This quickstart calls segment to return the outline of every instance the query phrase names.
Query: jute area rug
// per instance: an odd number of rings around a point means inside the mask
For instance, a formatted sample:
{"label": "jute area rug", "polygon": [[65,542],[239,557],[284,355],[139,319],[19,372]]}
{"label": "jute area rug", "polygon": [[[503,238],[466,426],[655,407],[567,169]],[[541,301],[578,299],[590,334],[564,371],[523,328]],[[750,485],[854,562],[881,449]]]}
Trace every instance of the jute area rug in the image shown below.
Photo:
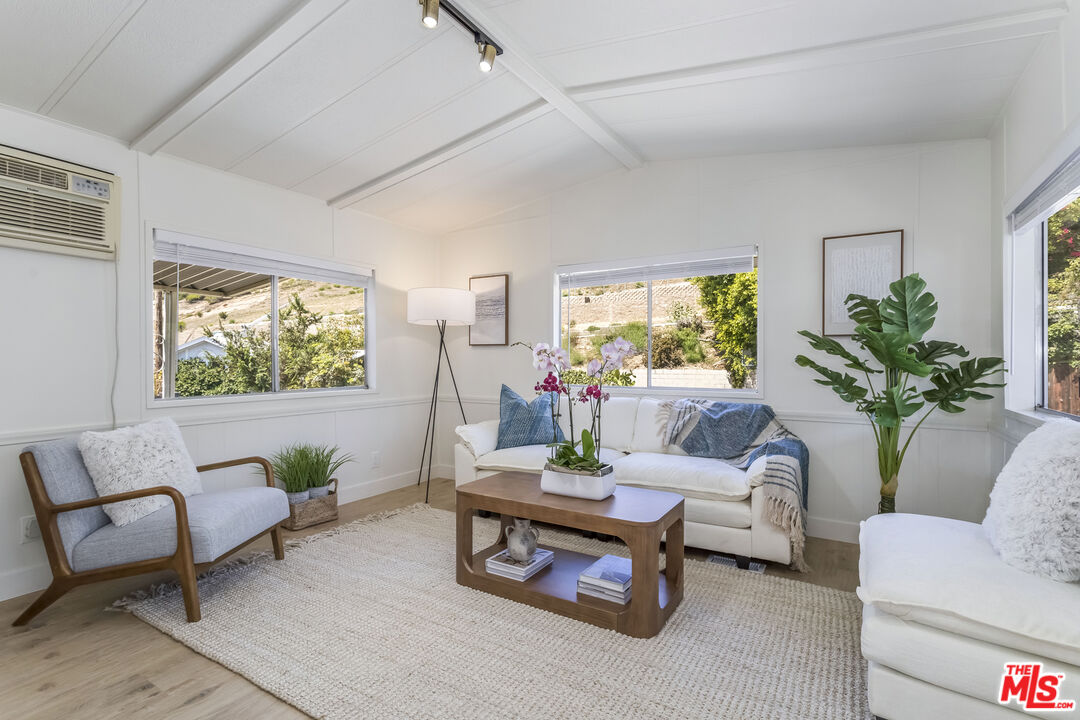
{"label": "jute area rug", "polygon": [[[685,599],[657,638],[635,639],[457,585],[454,576],[454,514],[417,505],[336,528],[288,548],[284,562],[266,556],[216,569],[200,581],[202,621],[187,624],[179,588],[169,585],[119,603],[141,619],[315,718],[761,718],[802,720],[867,719],[865,667],[859,651],[860,605],[854,594],[782,578],[761,575],[687,559]],[[594,554],[626,554],[626,547],[543,528],[542,542]],[[495,540],[497,521],[476,519],[477,549]]]}

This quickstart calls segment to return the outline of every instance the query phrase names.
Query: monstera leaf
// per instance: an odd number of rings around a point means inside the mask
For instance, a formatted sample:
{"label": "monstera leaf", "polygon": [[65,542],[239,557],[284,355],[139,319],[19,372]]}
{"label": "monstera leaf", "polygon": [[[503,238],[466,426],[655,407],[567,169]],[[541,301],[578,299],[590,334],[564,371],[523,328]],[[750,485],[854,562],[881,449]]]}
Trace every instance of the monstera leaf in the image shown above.
{"label": "monstera leaf", "polygon": [[874,402],[870,403],[873,421],[883,427],[895,428],[900,426],[903,420],[920,410],[926,403],[919,399],[919,394],[913,387],[891,386],[884,390]]}
{"label": "monstera leaf", "polygon": [[962,361],[957,368],[951,368],[932,377],[931,381],[935,387],[923,392],[924,400],[935,404],[945,412],[954,413],[962,412],[964,408],[957,404],[970,399],[987,400],[992,399],[993,395],[979,391],[985,389],[1004,387],[1004,383],[991,383],[983,380],[1001,370],[1004,364],[1003,358],[989,357]]}
{"label": "monstera leaf", "polygon": [[919,360],[909,349],[910,337],[905,333],[897,333],[885,331],[875,331],[864,325],[856,326],[854,339],[880,363],[887,368],[900,370],[919,377],[927,377],[933,372],[933,368]]}
{"label": "monstera leaf", "polygon": [[882,328],[882,323],[880,311],[880,301],[872,299],[860,294],[849,294],[845,301],[849,318],[858,325],[864,325],[872,330],[880,332]]}
{"label": "monstera leaf", "polygon": [[824,379],[814,379],[817,383],[833,389],[841,399],[846,402],[860,404],[860,411],[862,411],[861,402],[868,394],[868,390],[858,384],[858,380],[849,374],[836,371],[821,365],[803,355],[799,355],[794,359],[799,366],[811,368],[822,375]]}
{"label": "monstera leaf", "polygon": [[938,305],[932,293],[925,292],[926,284],[917,274],[911,274],[891,284],[890,288],[891,296],[882,299],[880,306],[882,329],[885,333],[907,334],[912,342],[921,340],[927,331],[933,326]]}
{"label": "monstera leaf", "polygon": [[880,373],[881,371],[871,367],[863,360],[859,358],[837,341],[833,339],[817,335],[809,331],[803,330],[798,333],[807,338],[812,348],[846,360],[845,366],[854,369],[867,373]]}
{"label": "monstera leaf", "polygon": [[950,365],[942,361],[943,358],[953,356],[966,357],[970,354],[965,347],[955,343],[935,340],[913,343],[911,347],[915,356],[919,361],[937,368],[950,369]]}

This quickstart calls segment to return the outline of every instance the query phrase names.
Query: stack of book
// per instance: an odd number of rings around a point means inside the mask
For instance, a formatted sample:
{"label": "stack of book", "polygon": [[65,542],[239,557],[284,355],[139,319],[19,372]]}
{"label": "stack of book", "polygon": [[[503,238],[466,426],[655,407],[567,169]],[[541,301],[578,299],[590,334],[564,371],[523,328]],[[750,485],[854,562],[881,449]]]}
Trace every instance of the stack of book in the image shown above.
{"label": "stack of book", "polygon": [[629,602],[631,595],[632,569],[630,559],[606,554],[579,574],[577,589],[578,593],[622,604]]}
{"label": "stack of book", "polygon": [[488,573],[519,581],[526,581],[538,572],[552,563],[554,555],[552,551],[538,548],[527,563],[522,563],[512,559],[506,549],[486,559],[485,566]]}

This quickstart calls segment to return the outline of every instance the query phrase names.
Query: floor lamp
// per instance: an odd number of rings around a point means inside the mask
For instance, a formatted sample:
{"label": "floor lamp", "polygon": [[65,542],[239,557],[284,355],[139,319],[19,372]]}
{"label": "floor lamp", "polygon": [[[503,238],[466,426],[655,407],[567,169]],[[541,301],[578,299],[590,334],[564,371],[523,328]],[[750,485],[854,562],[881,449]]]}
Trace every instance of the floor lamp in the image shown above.
{"label": "floor lamp", "polygon": [[425,489],[425,502],[429,501],[431,470],[435,446],[435,435],[438,395],[442,361],[444,356],[452,380],[463,423],[467,423],[461,399],[445,342],[446,326],[472,325],[475,321],[475,295],[472,291],[450,288],[414,288],[407,292],[407,319],[410,324],[435,326],[439,333],[439,344],[434,382],[417,483],[418,486],[423,478],[425,456],[427,460],[427,485]]}

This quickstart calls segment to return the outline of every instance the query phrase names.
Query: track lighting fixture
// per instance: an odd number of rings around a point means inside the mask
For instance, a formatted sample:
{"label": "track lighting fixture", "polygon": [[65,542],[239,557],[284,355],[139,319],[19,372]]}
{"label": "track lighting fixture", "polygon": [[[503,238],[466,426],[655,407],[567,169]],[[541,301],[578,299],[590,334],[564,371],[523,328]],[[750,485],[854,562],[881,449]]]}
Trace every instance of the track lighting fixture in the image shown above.
{"label": "track lighting fixture", "polygon": [[478,43],[478,48],[480,55],[479,69],[483,72],[489,72],[492,70],[497,53],[497,47],[490,43],[482,41]]}
{"label": "track lighting fixture", "polygon": [[418,0],[423,7],[422,18],[422,22],[425,27],[430,28],[434,28],[437,26],[439,17],[439,0]]}
{"label": "track lighting fixture", "polygon": [[422,16],[422,23],[429,28],[435,28],[438,24],[440,8],[442,10],[464,28],[472,33],[480,55],[479,70],[488,74],[494,66],[495,58],[503,52],[501,47],[487,35],[483,29],[453,5],[445,0],[417,0],[423,9]]}

